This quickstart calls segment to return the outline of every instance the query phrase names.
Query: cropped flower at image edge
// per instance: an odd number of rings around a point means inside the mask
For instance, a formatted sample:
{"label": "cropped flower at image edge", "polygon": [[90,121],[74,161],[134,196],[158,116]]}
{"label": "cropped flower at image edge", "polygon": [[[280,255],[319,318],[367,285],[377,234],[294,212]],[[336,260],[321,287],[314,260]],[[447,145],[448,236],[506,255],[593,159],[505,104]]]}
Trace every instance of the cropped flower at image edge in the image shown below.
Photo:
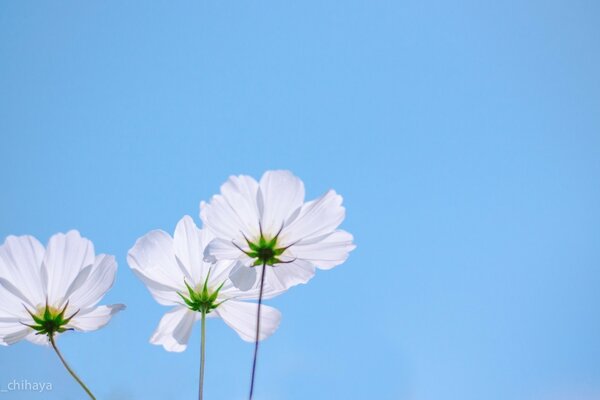
{"label": "cropped flower at image edge", "polygon": [[0,249],[0,344],[9,345],[24,339],[36,344],[49,345],[49,334],[55,338],[67,330],[73,330],[85,332],[97,330],[106,325],[114,314],[125,308],[122,304],[97,306],[98,303],[114,282],[117,265],[113,256],[103,254],[95,255],[92,242],[80,236],[78,232],[73,230],[65,234],[60,233],[51,237],[46,248],[33,236],[8,236]]}

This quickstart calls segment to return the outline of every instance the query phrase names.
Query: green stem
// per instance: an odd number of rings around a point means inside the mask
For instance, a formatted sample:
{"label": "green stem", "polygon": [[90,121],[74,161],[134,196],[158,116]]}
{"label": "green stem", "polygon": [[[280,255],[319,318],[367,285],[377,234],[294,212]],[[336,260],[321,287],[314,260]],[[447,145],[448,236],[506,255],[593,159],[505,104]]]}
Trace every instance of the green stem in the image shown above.
{"label": "green stem", "polygon": [[202,317],[201,318],[201,355],[200,366],[199,389],[199,400],[203,399],[204,374],[205,364],[205,337],[206,317],[206,313],[204,309],[201,312]]}
{"label": "green stem", "polygon": [[255,344],[253,361],[251,377],[251,383],[250,387],[249,400],[252,400],[254,391],[254,387],[256,371],[257,359],[258,351],[259,347],[260,327],[261,308],[266,270],[266,262],[263,262],[262,267],[259,293],[257,313],[256,328]]}
{"label": "green stem", "polygon": [[49,339],[52,346],[62,363],[71,375],[79,384],[85,391],[91,399],[96,400],[95,396],[92,393],[89,389],[84,383],[71,368],[67,363],[56,345],[53,335],[49,335]]}

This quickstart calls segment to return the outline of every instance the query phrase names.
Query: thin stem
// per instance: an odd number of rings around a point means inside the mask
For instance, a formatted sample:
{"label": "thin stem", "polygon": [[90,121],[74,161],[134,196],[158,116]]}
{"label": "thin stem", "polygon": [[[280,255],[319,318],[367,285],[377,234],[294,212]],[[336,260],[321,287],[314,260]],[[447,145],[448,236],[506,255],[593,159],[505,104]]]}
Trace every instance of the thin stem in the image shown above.
{"label": "thin stem", "polygon": [[259,345],[260,323],[261,309],[263,293],[264,283],[266,272],[266,262],[263,262],[262,267],[258,304],[257,314],[256,329],[255,344],[253,361],[251,379],[250,391],[249,396],[249,400],[252,400],[254,388],[256,367],[257,361],[257,357]]}
{"label": "thin stem", "polygon": [[61,361],[67,370],[71,375],[79,384],[85,391],[91,399],[96,400],[95,396],[94,396],[90,390],[84,383],[71,368],[67,363],[56,345],[53,335],[49,335],[49,339],[52,346]]}
{"label": "thin stem", "polygon": [[199,400],[203,400],[204,373],[205,365],[205,335],[206,317],[206,313],[203,309],[201,312],[201,350],[200,365],[199,388]]}

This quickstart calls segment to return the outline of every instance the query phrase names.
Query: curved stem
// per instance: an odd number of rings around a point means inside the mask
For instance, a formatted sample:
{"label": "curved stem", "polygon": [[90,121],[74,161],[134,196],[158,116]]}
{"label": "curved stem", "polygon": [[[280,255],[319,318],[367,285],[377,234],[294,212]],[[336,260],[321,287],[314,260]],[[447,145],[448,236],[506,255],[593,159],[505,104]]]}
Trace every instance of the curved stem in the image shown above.
{"label": "curved stem", "polygon": [[202,314],[201,321],[201,352],[200,365],[199,388],[199,400],[203,399],[204,374],[205,364],[205,336],[206,316],[206,312],[202,309],[201,316]]}
{"label": "curved stem", "polygon": [[260,283],[260,288],[259,293],[257,314],[256,329],[255,344],[253,361],[251,379],[250,391],[249,396],[249,400],[252,400],[253,396],[255,377],[258,350],[259,346],[260,322],[262,300],[263,294],[264,283],[266,271],[266,262],[263,262]]}
{"label": "curved stem", "polygon": [[95,396],[94,396],[90,390],[84,383],[71,368],[67,363],[56,345],[53,335],[49,335],[49,339],[52,346],[62,363],[71,375],[79,384],[85,391],[91,399],[96,400]]}

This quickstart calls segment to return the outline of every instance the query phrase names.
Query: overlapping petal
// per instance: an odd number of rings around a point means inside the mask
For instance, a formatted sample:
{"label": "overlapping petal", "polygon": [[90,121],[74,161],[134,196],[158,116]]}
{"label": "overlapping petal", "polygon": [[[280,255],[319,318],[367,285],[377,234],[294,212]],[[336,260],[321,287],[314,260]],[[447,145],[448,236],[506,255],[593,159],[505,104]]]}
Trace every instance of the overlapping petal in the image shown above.
{"label": "overlapping petal", "polygon": [[[288,221],[303,204],[305,192],[303,182],[289,171],[267,171],[262,177],[260,181],[260,189],[258,197],[259,210],[261,217],[262,228],[264,232],[270,232],[274,234],[284,227]],[[257,221],[253,221],[255,226]]]}
{"label": "overlapping petal", "polygon": [[46,295],[46,286],[41,274],[42,262],[45,250],[42,244],[33,236],[25,235],[23,236],[8,236],[5,241],[3,246],[0,246],[0,279],[4,279],[19,289],[23,296],[29,301],[36,304],[45,301]]}
{"label": "overlapping petal", "polygon": [[[46,248],[31,236],[9,236],[0,248],[0,344],[11,344],[22,339],[26,339],[37,344],[48,344],[47,334],[39,334],[32,328],[36,323],[30,313],[41,315],[45,309],[58,310],[65,309],[65,319],[72,315],[77,315],[61,328],[72,328],[83,331],[95,330],[107,324],[113,314],[125,307],[121,305],[94,307],[113,284],[116,270],[116,264],[114,257],[101,254],[95,257],[93,244],[87,239],[82,238],[79,232],[73,230],[64,234],[60,233],[51,237]],[[61,331],[51,333],[56,337]]]}
{"label": "overlapping petal", "polygon": [[[224,321],[229,326],[245,341],[252,342],[256,339],[257,304],[237,301],[226,301],[217,308],[216,312]],[[260,331],[259,340],[263,340],[275,332],[280,323],[281,317],[281,313],[275,308],[265,305],[261,305]]]}
{"label": "overlapping petal", "polygon": [[337,230],[330,234],[324,236],[312,241],[308,240],[302,241],[298,244],[290,248],[290,257],[302,260],[306,260],[321,269],[330,269],[346,261],[350,252],[356,247],[353,243],[353,236],[348,232],[341,230]]}
{"label": "overlapping petal", "polygon": [[343,220],[345,216],[345,209],[342,205],[342,197],[333,190],[330,190],[318,199],[310,201],[303,205],[298,215],[291,224],[287,225],[281,236],[282,246],[294,245],[301,242],[324,236],[336,230]]}
{"label": "overlapping petal", "polygon": [[176,352],[181,352],[185,350],[191,334],[194,322],[198,319],[199,314],[190,310],[183,306],[177,306],[167,313],[162,317],[156,330],[150,339],[150,343],[157,345],[162,345],[167,351]]}
{"label": "overlapping petal", "polygon": [[119,311],[123,310],[126,307],[120,303],[115,305],[104,305],[81,310],[75,315],[68,325],[68,326],[80,331],[84,331],[84,332],[97,330],[105,326],[110,320],[113,315]]}
{"label": "overlapping petal", "polygon": [[23,339],[28,335],[31,330],[18,322],[0,322],[0,345],[11,345]]}
{"label": "overlapping petal", "polygon": [[186,215],[180,220],[175,229],[173,241],[174,250],[176,261],[188,279],[195,284],[201,283],[202,277],[206,275],[209,265],[204,262],[204,247],[212,239],[212,235],[205,231],[200,230],[196,225],[190,216]]}
{"label": "overlapping petal", "polygon": [[[157,302],[164,305],[175,305],[172,309],[164,315],[150,340],[152,344],[161,345],[168,351],[179,352],[185,350],[194,323],[201,317],[201,312],[196,308],[189,291],[202,291],[205,284],[208,291],[215,294],[214,307],[207,312],[206,317],[221,317],[241,335],[245,340],[249,340],[248,325],[246,312],[257,305],[238,301],[257,299],[259,290],[256,284],[256,272],[247,268],[238,260],[228,260],[213,262],[205,256],[207,245],[215,242],[213,233],[206,229],[199,229],[188,215],[178,222],[173,239],[164,231],[153,231],[138,240],[129,252],[128,259],[130,266],[147,287]],[[265,326],[261,328],[261,338],[269,335],[277,328],[279,312],[269,308],[265,315]],[[248,193],[253,189],[251,182],[242,177],[236,177],[226,190],[232,190],[236,184]],[[246,291],[239,290],[230,277],[237,277],[250,283]],[[266,284],[263,298],[270,298],[282,292]],[[255,275],[250,279],[235,273],[240,271],[244,273],[249,271]],[[250,209],[253,203],[249,201],[244,205]],[[238,316],[243,319],[237,321]]]}
{"label": "overlapping petal", "polygon": [[256,237],[259,233],[258,221],[260,221],[260,217],[257,200],[258,192],[258,183],[252,177],[241,175],[239,176],[231,176],[228,180],[221,188],[221,194],[213,196],[210,203],[201,202],[200,207],[200,213],[202,221],[205,225],[209,224],[218,235],[238,240],[242,239],[244,235],[247,237]]}
{"label": "overlapping petal", "polygon": [[60,306],[66,299],[64,298],[68,288],[73,282],[82,269],[93,264],[95,259],[94,252],[94,247],[91,241],[80,236],[79,232],[72,230],[64,234],[60,233],[52,236],[49,241],[44,256],[42,267],[42,274],[47,280],[47,292],[48,302]]}
{"label": "overlapping petal", "polygon": [[219,260],[239,260],[245,264],[243,265],[249,266],[252,264],[252,260],[244,252],[240,251],[240,246],[246,246],[241,242],[236,247],[236,240],[227,240],[220,238],[214,238],[205,249],[205,260],[213,263]]}
{"label": "overlapping petal", "polygon": [[[332,189],[317,199],[304,203],[304,186],[301,180],[288,171],[266,171],[257,187],[256,202],[259,219],[247,219],[242,223],[231,204],[254,204],[254,186],[249,190],[243,190],[230,178],[221,189],[221,194],[214,196],[210,203],[201,205],[201,216],[206,228],[215,233],[215,238],[206,248],[205,259],[213,261],[222,260],[237,260],[248,267],[248,271],[235,271],[236,276],[232,278],[240,290],[248,290],[256,284],[250,280],[257,277],[252,265],[259,265],[263,262],[269,266],[265,280],[272,290],[282,291],[296,285],[308,282],[314,276],[315,268],[329,269],[344,262],[355,247],[352,235],[338,228],[345,218],[345,209],[342,205],[343,198]],[[273,238],[277,239],[272,249],[266,249],[268,256],[259,256],[260,243],[266,243]],[[255,235],[241,234],[240,232],[255,232]],[[245,177],[247,182],[253,182],[252,178]],[[235,197],[235,203],[228,200]],[[260,242],[261,234],[265,241]]]}
{"label": "overlapping petal", "polygon": [[71,306],[80,309],[88,308],[95,306],[112,286],[115,280],[117,265],[115,258],[109,255],[101,254],[95,257],[94,263],[91,267],[86,279],[76,288],[68,298]]}
{"label": "overlapping petal", "polygon": [[179,265],[176,260],[174,250],[173,240],[169,234],[160,230],[156,230],[150,232],[137,240],[134,246],[128,252],[127,260],[129,265],[137,276],[141,279],[157,302],[163,305],[171,305],[180,304],[181,300],[177,293],[179,291],[185,290],[183,279],[187,275],[187,270]]}
{"label": "overlapping petal", "polygon": [[292,262],[284,264],[279,264],[267,270],[265,277],[266,283],[271,287],[275,288],[275,290],[284,291],[294,286],[307,283],[315,274],[315,266],[311,263],[305,260],[297,259]]}

